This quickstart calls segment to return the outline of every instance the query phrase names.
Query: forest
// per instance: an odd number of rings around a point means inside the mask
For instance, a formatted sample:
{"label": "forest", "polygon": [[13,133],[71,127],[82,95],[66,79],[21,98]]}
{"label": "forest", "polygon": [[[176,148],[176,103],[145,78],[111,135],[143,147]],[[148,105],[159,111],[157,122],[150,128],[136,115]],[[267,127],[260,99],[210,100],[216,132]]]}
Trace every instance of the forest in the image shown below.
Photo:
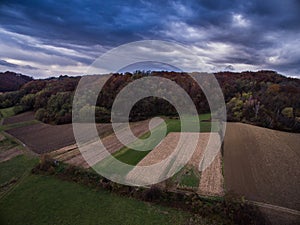
{"label": "forest", "polygon": [[[295,78],[289,78],[279,74],[274,71],[261,71],[253,72],[248,71],[240,73],[232,72],[220,72],[214,74],[223,92],[227,109],[227,120],[252,124],[268,128],[293,132],[300,132],[300,80]],[[57,124],[72,123],[72,103],[75,89],[81,77],[70,77],[65,75],[57,78],[39,79],[33,80],[29,78],[16,90],[4,92],[0,94],[0,108],[5,108],[14,106],[16,113],[27,111],[35,111],[35,118],[46,123]],[[95,116],[96,122],[110,122],[110,112],[115,98],[122,89],[124,87],[134,80],[147,76],[157,76],[166,78],[176,82],[179,85],[189,94],[195,105],[199,113],[209,113],[209,107],[205,96],[198,84],[186,73],[182,72],[148,71],[137,71],[133,73],[119,73],[113,74],[105,84],[98,97],[96,106],[94,106],[88,101],[90,93],[83,97],[79,112],[80,116],[88,115],[91,111],[95,111]],[[135,104],[130,113],[130,120],[135,121],[145,119],[151,117],[160,115],[176,117],[177,113],[174,107],[169,103],[162,99],[154,97],[148,97]]]}

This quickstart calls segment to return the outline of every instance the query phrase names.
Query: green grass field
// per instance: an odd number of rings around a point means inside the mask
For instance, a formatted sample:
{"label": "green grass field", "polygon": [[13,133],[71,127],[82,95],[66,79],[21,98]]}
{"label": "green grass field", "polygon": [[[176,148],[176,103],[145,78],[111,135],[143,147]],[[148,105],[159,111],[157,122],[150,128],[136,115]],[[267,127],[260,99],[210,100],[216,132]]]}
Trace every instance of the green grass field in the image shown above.
{"label": "green grass field", "polygon": [[183,224],[191,215],[185,212],[180,211],[147,203],[121,196],[102,190],[98,191],[73,183],[59,180],[53,177],[31,175],[8,195],[1,199],[0,204],[0,224],[24,225],[61,224],[61,225],[92,224],[115,225],[115,224],[130,225],[150,224],[165,225],[169,224],[176,225]]}
{"label": "green grass field", "polygon": [[27,155],[20,155],[8,161],[2,162],[0,164],[0,172],[1,170],[0,177],[0,186],[14,178],[19,179],[24,173],[28,173],[33,166],[38,163],[38,159]]}
{"label": "green grass field", "polygon": [[[54,177],[38,175],[32,175],[29,171],[39,162],[38,158],[24,154],[0,163],[0,224],[26,225],[59,224],[64,225],[68,224],[73,225],[80,224],[84,225],[89,224],[103,224],[107,225],[122,224],[134,225],[147,224],[183,224],[192,215],[174,209],[150,204],[134,199],[119,196],[104,190],[94,190],[79,184],[60,180]],[[0,143],[1,152],[13,147],[17,147],[18,143],[4,135],[4,139]]]}

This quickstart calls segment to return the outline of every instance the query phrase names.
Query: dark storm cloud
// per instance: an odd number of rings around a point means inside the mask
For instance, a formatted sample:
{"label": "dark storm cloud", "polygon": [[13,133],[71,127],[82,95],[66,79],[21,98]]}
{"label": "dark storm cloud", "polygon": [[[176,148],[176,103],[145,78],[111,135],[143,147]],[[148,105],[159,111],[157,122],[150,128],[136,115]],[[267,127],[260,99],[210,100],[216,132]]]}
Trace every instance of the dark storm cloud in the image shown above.
{"label": "dark storm cloud", "polygon": [[0,19],[3,21],[2,26],[6,29],[27,35],[31,35],[45,39],[51,39],[67,41],[69,43],[83,44],[93,45],[91,44],[112,45],[121,44],[130,41],[138,40],[142,34],[147,34],[149,28],[154,27],[161,18],[156,18],[156,12],[152,13],[150,8],[142,2],[124,1],[72,1],[72,3],[65,1],[29,1],[24,4],[24,1],[8,1],[8,3],[2,2],[0,10],[1,14]]}
{"label": "dark storm cloud", "polygon": [[[108,50],[119,45],[134,41],[149,39],[170,40],[179,42],[196,49],[202,54],[208,63],[214,65],[216,69],[222,69],[230,65],[236,69],[262,69],[266,68],[279,70],[291,75],[299,75],[300,39],[300,2],[296,0],[262,0],[241,1],[237,0],[197,0],[185,1],[181,0],[163,1],[128,0],[106,1],[56,1],[52,0],[36,1],[7,1],[3,0],[0,4],[0,16],[1,24],[0,41],[4,50],[0,53],[0,57],[4,60],[8,58],[36,62],[35,67],[41,67],[41,74],[48,66],[52,65],[47,74],[51,73],[69,72],[75,74],[79,74],[84,71],[83,66],[87,66],[98,56]],[[16,51],[8,51],[14,47]],[[68,70],[61,70],[69,66]]]}

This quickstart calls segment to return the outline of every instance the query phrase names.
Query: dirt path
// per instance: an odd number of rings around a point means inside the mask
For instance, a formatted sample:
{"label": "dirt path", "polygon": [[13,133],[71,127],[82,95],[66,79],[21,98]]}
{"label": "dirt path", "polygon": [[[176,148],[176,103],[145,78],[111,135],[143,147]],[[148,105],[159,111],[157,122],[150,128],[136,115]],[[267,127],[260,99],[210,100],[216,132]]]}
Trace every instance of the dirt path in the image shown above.
{"label": "dirt path", "polygon": [[227,123],[227,128],[225,136],[224,146],[225,150],[224,157],[225,183],[227,191],[233,191],[239,195],[244,196],[249,200],[277,206],[284,207],[296,210],[300,210],[300,160],[299,156],[300,150],[300,134],[289,133],[272,130],[240,123]]}
{"label": "dirt path", "polygon": [[15,147],[15,148],[10,149],[0,153],[0,162],[4,162],[9,160],[19,155],[23,154],[25,153],[21,151],[19,147]]}

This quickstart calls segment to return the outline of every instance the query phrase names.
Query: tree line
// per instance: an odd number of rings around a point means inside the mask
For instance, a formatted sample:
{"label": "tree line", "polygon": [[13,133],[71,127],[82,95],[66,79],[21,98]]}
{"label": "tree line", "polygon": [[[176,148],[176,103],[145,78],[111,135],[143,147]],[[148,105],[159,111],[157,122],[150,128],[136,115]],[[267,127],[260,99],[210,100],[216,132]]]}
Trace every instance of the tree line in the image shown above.
{"label": "tree line", "polygon": [[[224,95],[227,109],[227,117],[229,121],[238,121],[252,124],[274,129],[298,132],[300,131],[300,80],[283,76],[273,71],[259,71],[257,72],[244,72],[240,73],[226,72],[215,73],[215,76],[219,83]],[[61,76],[57,78],[53,78],[34,80],[25,83],[19,90],[0,94],[0,108],[4,108],[14,106],[17,112],[33,110],[37,119],[47,123],[62,124],[72,122],[72,104],[75,90],[81,77],[75,77]],[[114,101],[118,93],[128,84],[137,79],[148,76],[157,76],[169,79],[175,82],[189,94],[195,105],[199,114],[209,112],[209,106],[206,98],[203,92],[199,86],[187,73],[181,72],[151,72],[137,71],[134,73],[119,73],[113,74],[105,84],[99,95],[95,107],[89,100],[90,96],[94,94],[93,89],[87,90],[86,94],[79,99],[79,107],[78,116],[83,117],[91,112],[95,112],[96,122],[110,122],[110,113]],[[148,97],[137,102],[132,109],[130,113],[130,121],[140,120],[159,115],[171,116],[176,117],[177,113],[174,107],[165,100],[155,97]]]}

